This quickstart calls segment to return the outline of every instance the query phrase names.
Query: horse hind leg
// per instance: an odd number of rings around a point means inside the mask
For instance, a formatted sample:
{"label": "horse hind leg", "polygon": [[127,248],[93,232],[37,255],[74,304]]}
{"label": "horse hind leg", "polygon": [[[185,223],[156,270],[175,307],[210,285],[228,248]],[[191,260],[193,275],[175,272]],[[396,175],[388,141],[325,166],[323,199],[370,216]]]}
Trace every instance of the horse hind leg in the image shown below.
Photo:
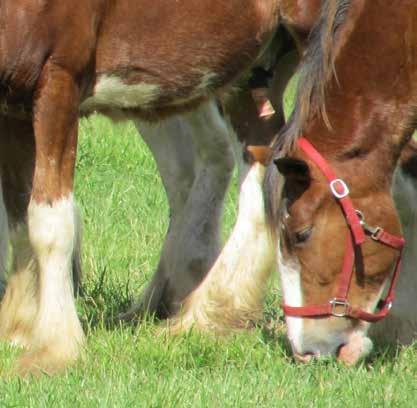
{"label": "horse hind leg", "polygon": [[417,237],[416,233],[417,223],[417,211],[415,205],[417,198],[417,179],[413,175],[406,171],[400,166],[398,166],[395,173],[393,185],[393,197],[399,214],[406,243],[405,249],[402,256],[402,265],[396,288],[396,297],[389,315],[381,321],[371,325],[370,330],[370,335],[382,344],[396,344],[409,345],[416,341],[417,337],[417,304],[416,300],[417,286],[416,264],[417,256]]}
{"label": "horse hind leg", "polygon": [[198,287],[214,263],[220,251],[220,224],[224,199],[232,174],[234,166],[234,160],[229,138],[229,131],[223,117],[220,113],[215,101],[211,100],[195,111],[183,116],[183,125],[186,133],[191,139],[194,149],[194,169],[195,177],[187,199],[175,226],[175,230],[172,236],[172,252],[169,282],[164,292],[164,301],[170,306],[169,315],[179,311],[186,297]]}
{"label": "horse hind leg", "polygon": [[[190,295],[186,300],[180,313],[170,321],[168,327],[171,333],[192,329],[221,333],[226,333],[231,330],[245,328],[252,322],[261,318],[267,283],[273,269],[273,252],[272,242],[266,224],[262,188],[265,167],[258,163],[254,163],[251,167],[247,164],[239,166],[243,174],[240,192],[238,217],[231,235],[216,261],[201,284]],[[244,156],[241,147],[238,161]]]}
{"label": "horse hind leg", "polygon": [[262,315],[263,305],[267,284],[272,272],[274,260],[273,256],[274,252],[270,235],[266,225],[262,189],[262,185],[265,169],[260,163],[255,163],[250,169],[242,183],[239,200],[239,208],[238,217],[232,233],[216,261],[199,287],[187,298],[181,311],[168,325],[170,333],[194,329],[224,334],[231,330],[247,328],[249,324],[260,319]]}
{"label": "horse hind leg", "polygon": [[164,292],[170,278],[174,264],[173,259],[176,253],[177,234],[181,221],[182,213],[191,190],[195,178],[194,159],[194,150],[191,137],[187,134],[181,116],[173,116],[156,124],[152,124],[136,121],[136,126],[143,139],[152,153],[157,165],[168,199],[170,220],[168,229],[158,265],[150,283],[146,287],[138,302],[131,307],[128,312],[119,316],[124,320],[129,320],[145,314],[153,314],[160,318],[166,317],[170,307],[164,300]]}
{"label": "horse hind leg", "polygon": [[8,258],[9,237],[9,233],[7,213],[3,197],[3,191],[1,183],[1,176],[0,179],[0,301],[5,293],[6,285],[6,274]]}
{"label": "horse hind leg", "polygon": [[132,311],[145,310],[156,312],[159,317],[166,317],[179,310],[185,297],[197,287],[216,259],[220,247],[219,230],[224,197],[230,180],[233,167],[233,158],[228,139],[228,131],[214,101],[210,101],[192,113],[175,118],[175,122],[165,122],[163,126],[150,129],[139,126],[142,135],[155,156],[169,200],[171,220],[158,268],[151,283],[145,291],[140,302]]}
{"label": "horse hind leg", "polygon": [[[0,143],[0,171],[2,175],[2,188],[3,196],[0,205],[2,236],[1,246],[2,256],[2,268],[6,267],[6,250],[9,238],[13,255],[10,276],[0,308],[0,337],[20,346],[28,346],[30,343],[32,323],[36,315],[37,305],[36,291],[37,285],[37,267],[27,234],[26,215],[26,210],[30,193],[34,162],[34,152],[33,131],[30,123],[16,120],[10,118],[0,117],[1,138]],[[10,228],[10,236],[2,235]]]}

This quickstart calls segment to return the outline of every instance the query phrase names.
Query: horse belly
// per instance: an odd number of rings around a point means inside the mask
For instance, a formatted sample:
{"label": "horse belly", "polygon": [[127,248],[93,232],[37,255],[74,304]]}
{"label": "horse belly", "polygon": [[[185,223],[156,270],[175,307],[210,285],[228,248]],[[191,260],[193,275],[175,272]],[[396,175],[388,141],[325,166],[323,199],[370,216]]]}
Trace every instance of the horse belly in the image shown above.
{"label": "horse belly", "polygon": [[116,3],[112,12],[103,23],[101,32],[97,43],[96,66],[96,79],[92,95],[82,105],[82,111],[115,109],[125,111],[134,110],[146,113],[153,112],[158,114],[166,111],[186,109],[209,97],[218,90],[228,86],[232,82],[250,65],[273,32],[277,21],[276,8],[277,0],[247,0],[244,8],[239,0],[232,0],[226,3],[222,0],[188,0],[174,5],[169,1],[141,0],[142,8],[126,8],[127,2]]}
{"label": "horse belly", "polygon": [[126,114],[132,113],[136,116],[143,116],[147,117],[158,116],[162,116],[166,112],[185,110],[195,106],[210,97],[212,93],[210,86],[211,81],[216,79],[216,73],[207,73],[206,75],[202,75],[199,83],[194,86],[189,86],[183,87],[179,84],[173,89],[169,89],[161,83],[155,82],[143,82],[127,83],[123,77],[115,75],[103,75],[98,78],[94,87],[93,95],[85,100],[81,105],[81,112],[88,113],[95,111],[102,112],[111,116],[118,112]]}

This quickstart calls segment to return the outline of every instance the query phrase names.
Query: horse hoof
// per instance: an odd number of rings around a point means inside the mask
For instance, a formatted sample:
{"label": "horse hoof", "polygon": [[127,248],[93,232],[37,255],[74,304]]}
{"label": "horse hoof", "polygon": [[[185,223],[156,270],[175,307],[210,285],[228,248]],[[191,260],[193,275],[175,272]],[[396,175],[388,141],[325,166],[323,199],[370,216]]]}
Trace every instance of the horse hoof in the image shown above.
{"label": "horse hoof", "polygon": [[75,363],[76,358],[67,356],[59,356],[47,349],[32,351],[26,353],[20,357],[15,366],[13,372],[20,377],[25,378],[31,377],[38,378],[45,375],[48,376],[52,376],[61,373],[67,368]]}
{"label": "horse hoof", "polygon": [[143,315],[143,312],[140,304],[136,304],[132,306],[131,306],[129,310],[125,312],[121,313],[117,315],[116,320],[119,322],[133,323],[137,323]]}

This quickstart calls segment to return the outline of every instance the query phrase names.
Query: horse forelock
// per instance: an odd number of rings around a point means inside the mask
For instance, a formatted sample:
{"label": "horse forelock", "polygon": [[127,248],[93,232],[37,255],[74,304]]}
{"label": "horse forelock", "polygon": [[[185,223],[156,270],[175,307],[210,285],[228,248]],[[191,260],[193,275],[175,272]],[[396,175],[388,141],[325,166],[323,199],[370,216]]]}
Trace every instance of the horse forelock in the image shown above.
{"label": "horse forelock", "polygon": [[[278,158],[286,155],[292,150],[296,141],[302,134],[308,120],[314,116],[321,115],[325,123],[330,127],[326,112],[325,100],[326,92],[326,86],[330,79],[336,76],[334,64],[336,37],[346,18],[352,0],[323,0],[320,16],[310,34],[307,48],[304,55],[302,63],[298,71],[298,82],[294,110],[286,124],[276,137],[273,144],[273,157]],[[277,223],[281,207],[281,195],[282,187],[276,166],[272,163],[267,170],[264,185],[266,212],[272,228]]]}

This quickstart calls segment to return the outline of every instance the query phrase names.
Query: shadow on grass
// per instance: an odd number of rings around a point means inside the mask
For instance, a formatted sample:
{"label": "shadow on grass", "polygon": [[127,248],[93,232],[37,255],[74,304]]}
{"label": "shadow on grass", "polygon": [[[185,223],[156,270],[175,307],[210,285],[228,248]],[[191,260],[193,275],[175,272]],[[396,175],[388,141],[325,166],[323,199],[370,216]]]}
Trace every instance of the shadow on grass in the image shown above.
{"label": "shadow on grass", "polygon": [[395,363],[399,359],[400,355],[406,348],[411,347],[416,348],[413,345],[409,346],[400,345],[400,344],[395,345],[381,342],[376,342],[372,351],[365,359],[364,362],[371,369],[373,365],[378,364]]}
{"label": "shadow on grass", "polygon": [[110,330],[120,327],[121,323],[118,318],[119,313],[126,311],[131,306],[132,300],[129,288],[130,281],[123,283],[114,281],[114,278],[110,281],[107,277],[108,273],[106,267],[101,272],[98,280],[86,280],[81,289],[77,301],[78,310],[81,321],[86,331],[91,331],[98,327],[103,327]]}
{"label": "shadow on grass", "polygon": [[[288,361],[296,363],[292,351],[290,344],[287,338],[287,333],[285,319],[281,307],[281,297],[276,295],[266,303],[266,309],[263,320],[257,326],[262,334],[262,340],[270,346],[279,347],[282,351],[284,356]],[[400,358],[401,354],[408,347],[403,345],[380,342],[374,342],[374,346],[370,354],[362,360],[355,366],[362,365],[368,369],[372,369],[377,365],[394,363]],[[337,361],[334,356],[329,358],[313,359],[311,363],[320,365],[333,364]],[[417,350],[417,342],[412,347]]]}
{"label": "shadow on grass", "polygon": [[[137,329],[138,324],[151,324],[158,325],[162,321],[151,315],[136,319],[131,322],[121,322],[118,318],[119,314],[128,310],[132,303],[132,298],[129,288],[129,282],[116,282],[107,278],[107,270],[103,269],[98,280],[86,281],[77,300],[78,312],[85,330],[89,332],[97,328],[104,328],[108,330],[114,330],[121,327],[131,328],[132,332]],[[262,343],[275,350],[280,350],[283,358],[289,362],[295,363],[291,347],[288,341],[284,317],[280,305],[280,296],[272,296],[266,303],[264,318],[254,326],[259,332]],[[376,343],[371,353],[363,360],[359,364],[370,370],[382,364],[393,364],[399,357],[405,346],[380,343]],[[336,358],[326,358],[311,362],[315,364],[325,365],[336,363]]]}
{"label": "shadow on grass", "polygon": [[284,315],[281,308],[282,298],[279,292],[274,289],[267,298],[265,304],[263,320],[256,324],[256,327],[260,330],[263,342],[269,346],[275,348],[280,348],[283,353],[283,357],[292,362],[293,360],[292,350],[287,338],[287,333]]}

